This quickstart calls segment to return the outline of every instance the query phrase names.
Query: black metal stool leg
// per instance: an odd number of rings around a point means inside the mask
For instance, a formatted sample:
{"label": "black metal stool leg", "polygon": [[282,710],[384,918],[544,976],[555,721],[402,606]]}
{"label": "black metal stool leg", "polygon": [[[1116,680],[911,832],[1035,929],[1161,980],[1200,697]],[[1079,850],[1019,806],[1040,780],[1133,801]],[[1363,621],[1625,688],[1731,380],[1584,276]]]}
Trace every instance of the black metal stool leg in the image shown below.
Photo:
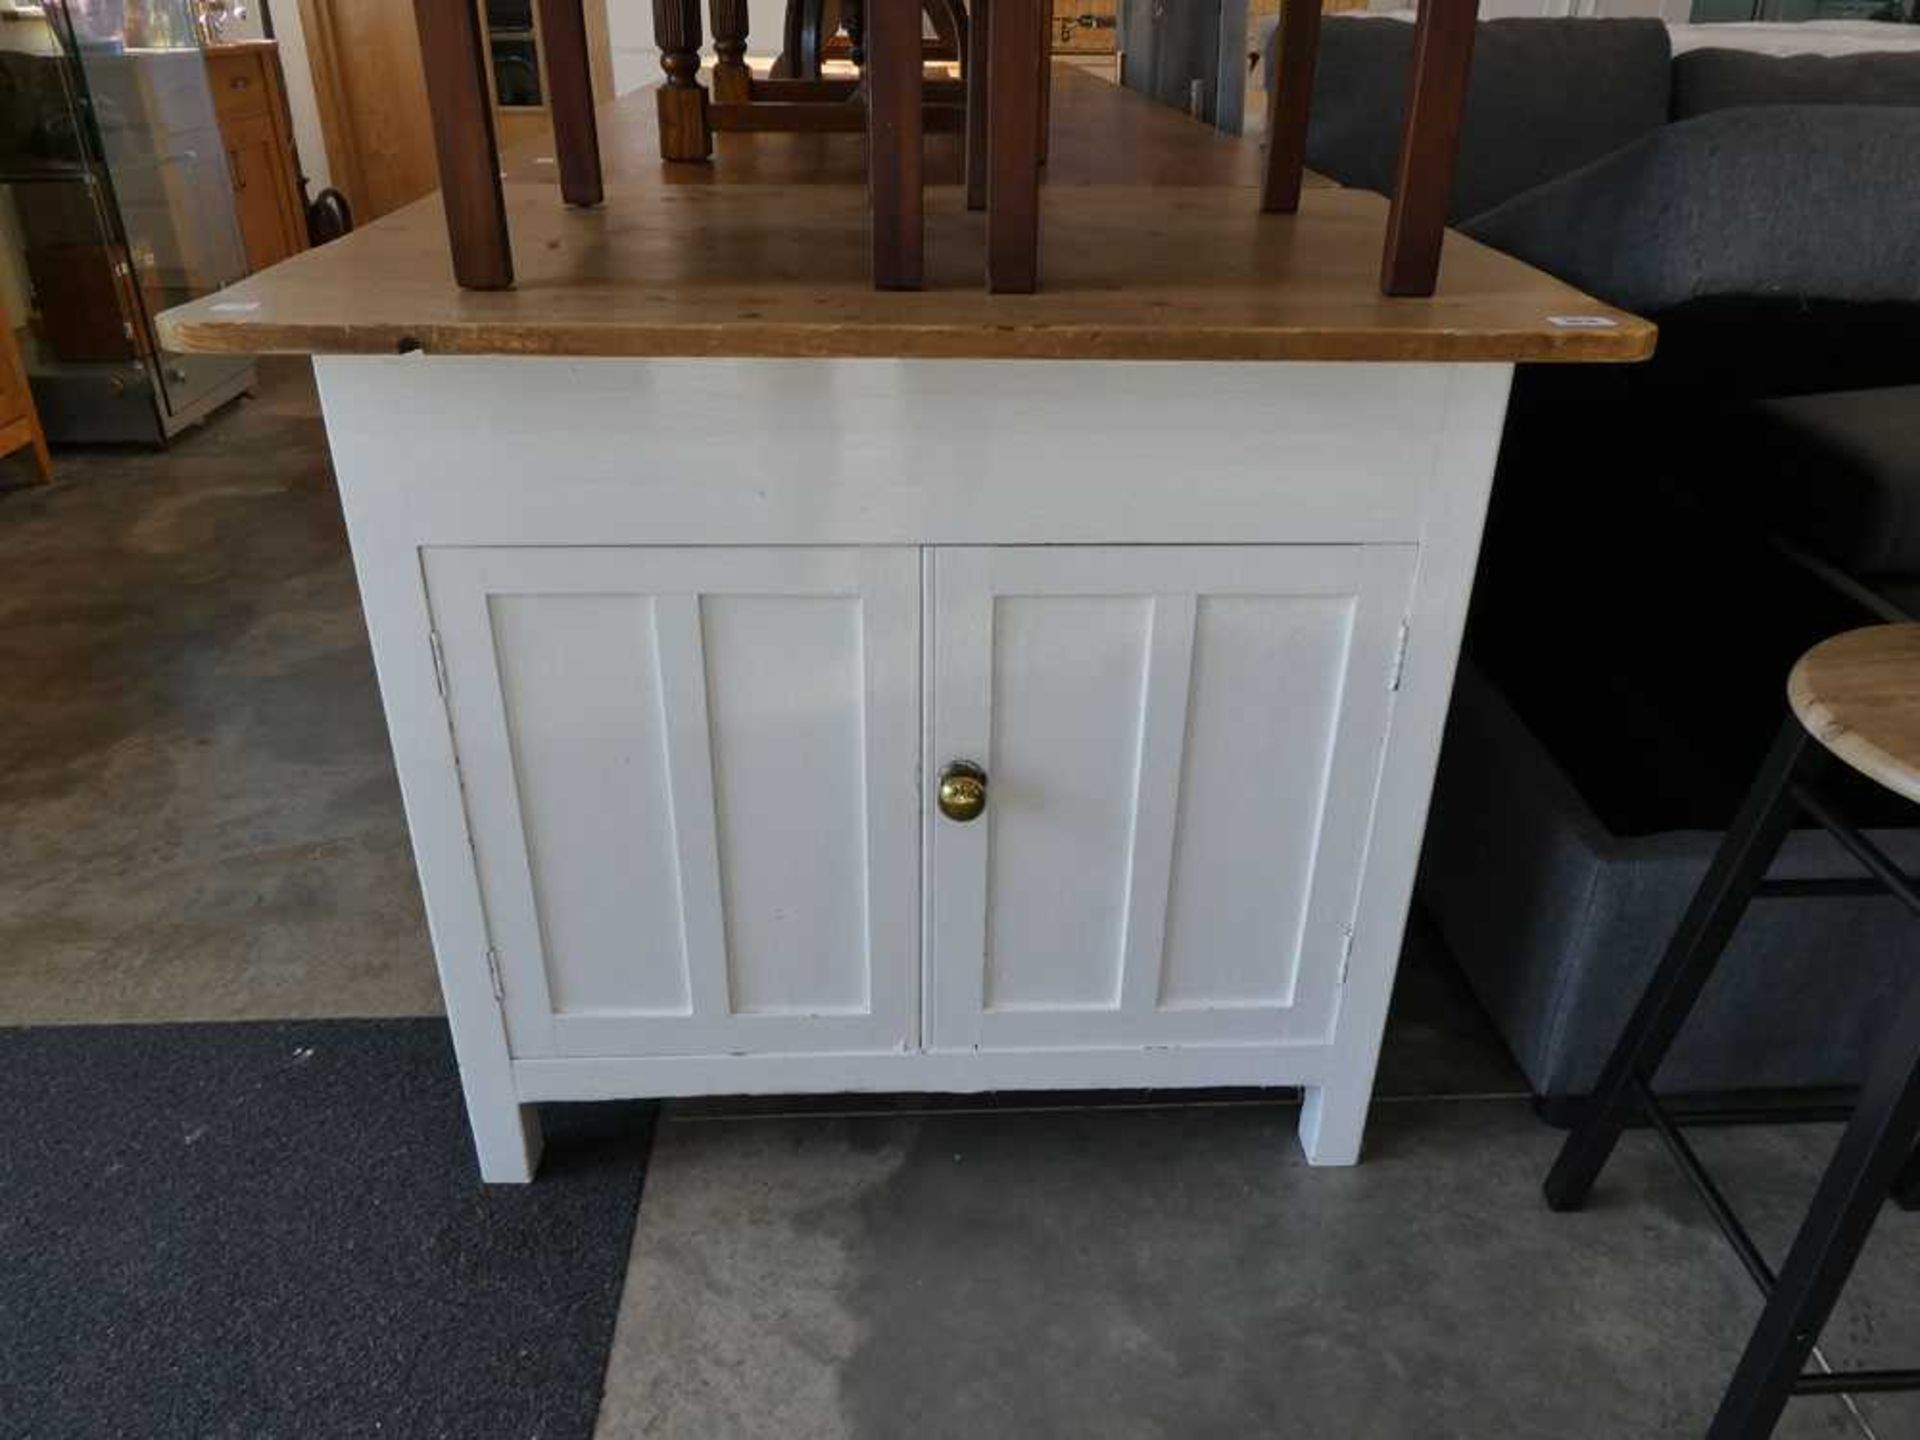
{"label": "black metal stool leg", "polygon": [[1895,1182],[1893,1199],[1903,1210],[1912,1211],[1920,1210],[1920,1149],[1916,1149],[1915,1153],[1911,1156]]}
{"label": "black metal stool leg", "polygon": [[1637,1108],[1636,1084],[1649,1083],[1711,974],[1745,908],[1795,820],[1798,808],[1789,791],[1804,766],[1814,763],[1807,734],[1796,720],[1788,719],[1607,1064],[1585,1112],[1568,1137],[1542,1188],[1551,1208],[1563,1211],[1580,1207]]}
{"label": "black metal stool leg", "polygon": [[1920,1139],[1920,986],[1911,987],[1895,1022],[1880,1043],[1855,1113],[1847,1127],[1709,1431],[1709,1440],[1748,1440],[1771,1433],[1897,1177],[1911,1166],[1916,1141]]}

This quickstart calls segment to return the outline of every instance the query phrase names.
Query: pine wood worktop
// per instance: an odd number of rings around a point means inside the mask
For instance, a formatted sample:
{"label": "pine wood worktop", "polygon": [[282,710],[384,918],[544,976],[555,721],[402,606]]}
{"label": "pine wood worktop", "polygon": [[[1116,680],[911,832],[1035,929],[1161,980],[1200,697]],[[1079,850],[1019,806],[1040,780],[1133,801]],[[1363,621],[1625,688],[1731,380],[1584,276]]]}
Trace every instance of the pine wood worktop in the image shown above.
{"label": "pine wood worktop", "polygon": [[508,156],[506,193],[519,277],[511,292],[466,292],[454,285],[437,195],[159,318],[162,343],[185,353],[426,353],[620,356],[1044,358],[1165,360],[1636,361],[1652,354],[1655,327],[1455,233],[1447,237],[1438,293],[1430,299],[1384,299],[1376,287],[1387,203],[1375,194],[1312,183],[1296,217],[1258,213],[1259,145],[1230,138],[1113,85],[1058,67],[1052,147],[1042,199],[1041,293],[991,296],[983,290],[984,218],[963,208],[958,137],[927,137],[927,289],[883,294],[870,287],[863,136],[851,135],[722,135],[710,167],[659,162],[651,92],[635,93],[600,112],[608,204],[591,212],[563,208],[548,144],[539,141]]}

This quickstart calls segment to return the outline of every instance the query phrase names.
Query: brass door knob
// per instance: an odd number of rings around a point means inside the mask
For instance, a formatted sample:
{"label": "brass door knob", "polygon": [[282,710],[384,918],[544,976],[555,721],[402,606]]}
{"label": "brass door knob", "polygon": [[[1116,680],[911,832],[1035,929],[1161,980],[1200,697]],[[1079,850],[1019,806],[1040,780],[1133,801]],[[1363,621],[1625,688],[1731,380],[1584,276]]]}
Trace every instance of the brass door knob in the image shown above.
{"label": "brass door knob", "polygon": [[954,761],[947,766],[940,778],[937,801],[941,813],[948,819],[961,823],[971,822],[982,814],[987,804],[987,775],[979,766],[967,761]]}

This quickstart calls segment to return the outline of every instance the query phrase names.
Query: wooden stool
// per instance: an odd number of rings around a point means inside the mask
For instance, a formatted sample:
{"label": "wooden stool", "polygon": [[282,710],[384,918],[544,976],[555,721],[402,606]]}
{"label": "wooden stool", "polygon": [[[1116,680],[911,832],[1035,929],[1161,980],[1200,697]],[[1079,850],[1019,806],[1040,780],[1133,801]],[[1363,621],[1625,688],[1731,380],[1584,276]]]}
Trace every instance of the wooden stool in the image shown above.
{"label": "wooden stool", "polygon": [[[1477,0],[1419,0],[1412,71],[1382,263],[1381,288],[1388,296],[1429,296],[1435,292],[1449,203],[1458,155],[1477,20]],[[1267,161],[1262,190],[1262,210],[1271,213],[1294,213],[1299,205],[1321,21],[1321,0],[1283,0],[1277,74],[1270,100]]]}
{"label": "wooden stool", "polygon": [[[1910,988],[1873,1056],[1858,1102],[1780,1273],[1776,1277],[1650,1085],[1662,1060],[1702,991],[1750,899],[1778,890],[1764,875],[1795,821],[1804,814],[1828,830],[1874,879],[1920,917],[1920,887],[1835,810],[1818,785],[1837,760],[1895,794],[1920,804],[1920,623],[1858,630],[1822,643],[1802,658],[1789,679],[1790,717],[1613,1052],[1581,1121],[1569,1136],[1543,1187],[1550,1206],[1562,1211],[1580,1208],[1631,1117],[1643,1115],[1665,1142],[1768,1301],[1709,1430],[1709,1440],[1753,1440],[1771,1433],[1788,1399],[1796,1394],[1920,1389],[1920,1369],[1803,1374],[1805,1364],[1885,1200],[1920,1177],[1920,983]],[[1857,888],[1857,881],[1791,881],[1794,894]]]}

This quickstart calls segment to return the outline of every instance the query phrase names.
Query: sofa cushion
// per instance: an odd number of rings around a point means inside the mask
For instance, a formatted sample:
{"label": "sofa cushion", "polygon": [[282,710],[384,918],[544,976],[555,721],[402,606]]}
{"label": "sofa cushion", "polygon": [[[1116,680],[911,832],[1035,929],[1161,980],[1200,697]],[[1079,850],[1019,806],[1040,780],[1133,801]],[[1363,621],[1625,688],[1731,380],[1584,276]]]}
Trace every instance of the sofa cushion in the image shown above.
{"label": "sofa cushion", "polygon": [[1736,295],[1861,302],[1910,301],[1920,294],[1920,108],[1773,105],[1718,111],[1668,125],[1611,156],[1525,193],[1465,224],[1468,233],[1625,309],[1655,313],[1702,297]]}
{"label": "sofa cushion", "polygon": [[[1522,191],[1593,161],[1662,126],[1668,118],[1671,63],[1666,28],[1656,20],[1526,19],[1490,20],[1479,25],[1451,213],[1453,219],[1475,215]],[[1323,23],[1307,150],[1308,165],[1347,185],[1388,192],[1393,184],[1413,50],[1414,26],[1388,19],[1328,16]]]}
{"label": "sofa cushion", "polygon": [[1771,104],[1818,105],[1920,106],[1920,52],[1859,54],[1834,56],[1807,54],[1778,56],[1707,47],[1677,56],[1672,66],[1672,116],[1676,120],[1729,108]]}
{"label": "sofa cushion", "polygon": [[1739,459],[1719,484],[1723,497],[1762,496],[1772,525],[1817,555],[1863,578],[1920,577],[1920,385],[1811,395],[1761,401],[1731,419]]}

